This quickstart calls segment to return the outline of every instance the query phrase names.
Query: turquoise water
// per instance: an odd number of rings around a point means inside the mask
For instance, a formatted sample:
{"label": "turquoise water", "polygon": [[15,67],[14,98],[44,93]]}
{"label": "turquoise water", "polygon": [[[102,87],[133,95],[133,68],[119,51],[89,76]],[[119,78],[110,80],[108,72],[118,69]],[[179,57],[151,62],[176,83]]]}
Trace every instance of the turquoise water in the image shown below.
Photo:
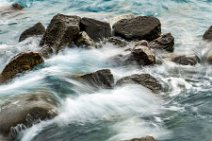
{"label": "turquoise water", "polygon": [[[151,135],[160,141],[212,141],[212,67],[206,64],[199,64],[195,66],[185,66],[177,65],[168,61],[164,61],[163,65],[143,68],[131,67],[115,67],[111,64],[106,63],[108,58],[112,56],[120,53],[121,49],[117,48],[110,44],[105,44],[102,49],[97,50],[67,49],[58,55],[46,60],[44,65],[40,68],[17,78],[8,84],[0,86],[0,103],[13,96],[35,91],[41,89],[47,88],[55,93],[61,100],[60,114],[53,120],[42,122],[20,133],[18,140],[23,141],[88,141],[116,141]],[[22,11],[0,16],[0,70],[2,70],[12,57],[18,53],[30,50],[35,51],[39,49],[38,46],[40,38],[30,38],[23,42],[18,43],[19,36],[25,29],[40,21],[46,26],[55,14],[60,13],[90,17],[109,22],[114,23],[118,16],[127,14],[142,15],[150,15],[155,16],[161,20],[163,33],[171,32],[175,38],[175,51],[181,53],[194,53],[204,60],[204,56],[211,48],[212,44],[202,41],[202,35],[209,26],[212,25],[212,0],[206,0],[129,0],[59,0],[0,0],[0,8],[4,8],[13,2],[19,2],[26,8]],[[103,68],[110,68],[116,80],[124,76],[136,73],[150,73],[164,84],[169,86],[169,90],[165,93],[158,95],[153,94],[144,88],[136,85],[131,85],[110,90],[90,91],[85,87],[81,85],[74,85],[72,80],[66,77],[67,75],[78,74],[96,71]]]}

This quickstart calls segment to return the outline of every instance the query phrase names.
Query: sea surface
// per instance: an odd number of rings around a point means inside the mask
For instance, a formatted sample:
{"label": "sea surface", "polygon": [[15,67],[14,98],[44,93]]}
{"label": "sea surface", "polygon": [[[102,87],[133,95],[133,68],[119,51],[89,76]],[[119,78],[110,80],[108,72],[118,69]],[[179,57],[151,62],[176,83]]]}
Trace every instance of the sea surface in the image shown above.
{"label": "sea surface", "polygon": [[[17,140],[22,141],[118,141],[151,135],[159,141],[212,141],[212,66],[203,63],[192,66],[187,66],[179,65],[164,60],[162,65],[140,68],[136,66],[131,66],[115,67],[111,64],[106,63],[108,58],[112,56],[120,53],[121,49],[107,43],[100,49],[87,50],[78,48],[68,48],[64,50],[57,55],[45,60],[45,64],[40,68],[20,76],[9,83],[4,85],[0,85],[0,104],[11,97],[44,89],[48,89],[60,98],[59,116],[49,121],[44,121],[34,126],[19,133]],[[13,56],[21,52],[40,50],[38,46],[41,38],[37,37],[30,38],[18,44],[19,36],[24,30],[38,22],[42,22],[47,27],[52,17],[58,13],[70,15],[78,15],[82,17],[90,17],[104,21],[110,22],[112,24],[122,15],[143,15],[154,16],[160,19],[163,33],[171,32],[175,38],[175,52],[182,53],[194,53],[203,61],[205,55],[211,50],[212,44],[202,40],[202,35],[212,23],[212,0],[0,0],[0,11],[7,8],[11,3],[18,2],[25,8],[21,11],[0,15],[0,72]],[[160,81],[167,88],[166,92],[159,94],[154,94],[145,88],[137,85],[128,85],[109,90],[90,91],[84,86],[73,87],[72,80],[66,77],[68,75],[75,75],[93,72],[104,68],[111,69],[116,81],[120,78],[133,74],[149,73]]]}

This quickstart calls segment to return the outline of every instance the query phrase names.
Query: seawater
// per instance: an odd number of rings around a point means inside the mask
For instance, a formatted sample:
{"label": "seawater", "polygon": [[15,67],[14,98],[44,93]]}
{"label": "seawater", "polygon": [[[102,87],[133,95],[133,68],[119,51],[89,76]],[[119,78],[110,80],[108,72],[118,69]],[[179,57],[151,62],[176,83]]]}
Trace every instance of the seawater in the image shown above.
{"label": "seawater", "polygon": [[[60,99],[62,104],[59,110],[59,115],[51,121],[44,121],[20,133],[19,141],[40,141],[44,140],[59,141],[117,141],[151,135],[160,141],[212,141],[212,71],[212,67],[206,64],[199,64],[195,66],[187,66],[177,65],[168,61],[164,61],[162,65],[141,68],[133,67],[115,67],[107,62],[108,58],[121,52],[122,51],[109,43],[97,50],[71,49],[67,49],[49,59],[45,59],[45,64],[39,69],[29,72],[15,79],[10,83],[0,86],[0,104],[6,100],[13,96],[48,88],[56,94]],[[55,14],[60,13],[71,15],[78,15],[82,17],[90,17],[104,21],[114,23],[117,16],[130,14],[154,16],[160,19],[163,33],[171,32],[175,38],[175,52],[182,53],[193,53],[197,55],[201,58],[209,51],[212,45],[209,43],[202,41],[202,35],[212,23],[212,0],[161,0],[159,1],[151,0],[61,0],[0,0],[0,8],[8,7],[11,3],[18,2],[26,8],[21,11],[0,16],[0,70],[2,70],[12,57],[21,52],[30,51],[37,51],[40,39],[33,37],[18,44],[18,39],[22,31],[38,22],[42,22],[46,27]],[[163,84],[169,88],[165,93],[155,95],[145,88],[137,85],[129,85],[109,90],[90,91],[84,86],[80,84],[73,88],[73,81],[66,76],[92,72],[104,68],[111,69],[116,81],[122,77],[134,74],[149,73],[159,80]]]}

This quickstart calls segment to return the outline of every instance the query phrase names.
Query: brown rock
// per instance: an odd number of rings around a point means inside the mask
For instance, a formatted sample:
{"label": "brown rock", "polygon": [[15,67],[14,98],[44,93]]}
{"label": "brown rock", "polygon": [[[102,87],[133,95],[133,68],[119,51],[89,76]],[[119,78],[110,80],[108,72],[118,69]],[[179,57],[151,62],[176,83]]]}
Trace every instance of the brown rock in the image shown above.
{"label": "brown rock", "polygon": [[12,59],[6,66],[3,70],[1,74],[2,78],[1,76],[2,81],[5,81],[11,79],[17,75],[17,74],[22,73],[29,70],[33,69],[36,66],[44,62],[44,61],[40,55],[41,54],[33,52],[30,52],[26,53],[21,53],[17,55],[13,58]]}
{"label": "brown rock", "polygon": [[172,61],[178,64],[185,65],[196,65],[197,64],[199,60],[197,56],[195,55],[179,55],[174,57],[171,59]]}
{"label": "brown rock", "polygon": [[124,140],[127,141],[155,141],[155,139],[151,136],[146,136],[148,137],[138,138],[137,138],[129,140]]}
{"label": "brown rock", "polygon": [[212,26],[210,26],[208,30],[204,33],[203,38],[204,39],[210,41],[212,41]]}

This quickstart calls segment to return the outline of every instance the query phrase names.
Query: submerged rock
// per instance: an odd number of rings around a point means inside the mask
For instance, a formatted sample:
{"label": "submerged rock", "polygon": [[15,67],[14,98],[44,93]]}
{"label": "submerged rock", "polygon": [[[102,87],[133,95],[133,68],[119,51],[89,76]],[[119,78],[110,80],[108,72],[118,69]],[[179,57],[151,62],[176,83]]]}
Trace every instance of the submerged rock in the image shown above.
{"label": "submerged rock", "polygon": [[195,55],[179,55],[172,57],[171,61],[172,61],[178,64],[185,65],[196,65],[199,61],[198,57]]}
{"label": "submerged rock", "polygon": [[83,17],[85,18],[82,18],[80,26],[81,30],[81,31],[85,31],[94,41],[99,41],[103,39],[111,36],[111,28],[109,23],[104,22],[89,18]]}
{"label": "submerged rock", "polygon": [[51,119],[57,115],[57,108],[58,102],[54,96],[50,93],[46,92],[35,92],[37,93],[29,94],[24,94],[8,99],[10,100],[2,105],[1,104],[0,119],[0,134],[2,134],[5,136],[15,137],[17,134],[17,130],[22,130],[26,128],[31,127],[32,125],[37,123],[43,120]]}
{"label": "submerged rock", "polygon": [[212,41],[212,26],[210,26],[208,30],[204,33],[203,38],[204,39],[210,41]]}
{"label": "submerged rock", "polygon": [[94,43],[93,39],[90,38],[86,32],[80,32],[76,40],[75,39],[75,44],[78,46],[82,46],[88,48],[95,48],[95,41]]}
{"label": "submerged rock", "polygon": [[149,74],[136,74],[122,78],[121,79],[117,81],[116,85],[120,86],[121,85],[133,83],[134,84],[139,84],[153,91],[153,92],[157,92],[162,90],[162,86],[157,79],[156,79]]}
{"label": "submerged rock", "polygon": [[43,23],[38,22],[40,23],[38,23],[26,30],[22,33],[19,39],[19,43],[20,42],[26,39],[27,38],[35,36],[42,35],[45,33],[45,27],[41,24]]}
{"label": "submerged rock", "polygon": [[174,38],[171,33],[167,33],[167,34],[162,35],[158,38],[149,43],[149,46],[154,49],[161,49],[165,50],[169,52],[173,52],[174,50]]}
{"label": "submerged rock", "polygon": [[93,87],[98,88],[110,89],[114,87],[114,80],[113,75],[109,69],[104,69],[102,70],[96,71],[96,72],[84,75],[81,76],[76,79],[80,81],[81,81],[81,82],[89,85]]}
{"label": "submerged rock", "polygon": [[134,18],[128,19],[124,19],[119,21],[113,25],[114,33],[116,35],[128,40],[144,40],[151,41],[157,38],[161,35],[161,24],[159,20],[158,19],[154,17],[143,16],[139,16]]}
{"label": "submerged rock", "polygon": [[44,62],[43,58],[41,57],[39,53],[31,52],[27,52],[29,53],[21,53],[17,55],[13,58],[12,59],[6,66],[3,70],[1,74],[1,81],[3,81],[3,82],[13,78],[14,77],[18,74],[32,69],[36,66]]}
{"label": "submerged rock", "polygon": [[15,10],[22,10],[24,7],[18,3],[13,3],[12,5],[12,9]]}
{"label": "submerged rock", "polygon": [[46,30],[46,31],[40,43],[41,46],[43,46],[43,51],[42,49],[41,53],[42,55],[43,53],[42,52],[46,52],[43,54],[46,54],[49,52],[49,53],[56,52],[56,53],[62,49],[66,46],[71,44],[72,42],[80,32],[80,22],[81,18],[77,16],[69,16],[60,14],[56,14],[58,15],[54,16]]}
{"label": "submerged rock", "polygon": [[212,64],[212,53],[210,56],[209,54],[207,58],[206,61],[208,64]]}
{"label": "submerged rock", "polygon": [[129,140],[124,140],[127,141],[155,141],[155,139],[151,136],[146,136],[148,137],[138,138],[137,138]]}

